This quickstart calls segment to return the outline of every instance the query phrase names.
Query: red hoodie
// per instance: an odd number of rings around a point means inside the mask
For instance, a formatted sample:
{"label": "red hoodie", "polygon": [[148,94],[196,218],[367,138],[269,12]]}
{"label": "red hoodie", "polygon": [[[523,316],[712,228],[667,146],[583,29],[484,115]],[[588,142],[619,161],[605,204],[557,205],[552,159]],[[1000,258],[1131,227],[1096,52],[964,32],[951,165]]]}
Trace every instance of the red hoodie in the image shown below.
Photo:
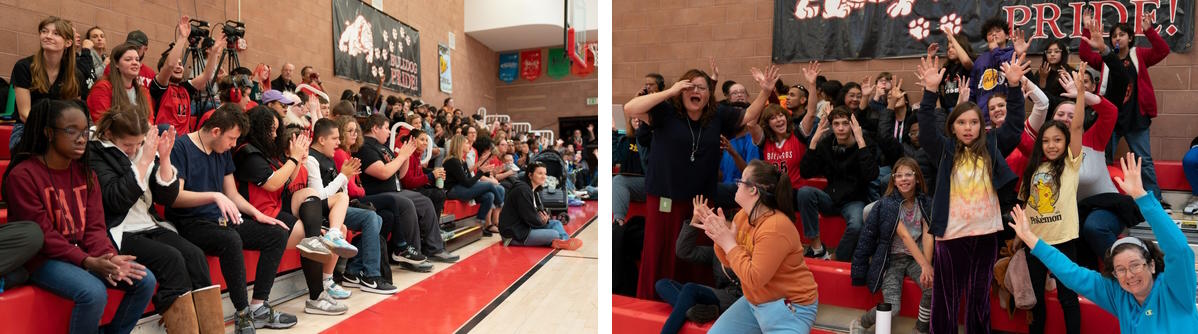
{"label": "red hoodie", "polygon": [[[51,170],[39,159],[28,159],[13,167],[4,185],[4,191],[9,207],[9,221],[34,221],[41,227],[44,235],[44,245],[38,254],[25,265],[33,271],[51,258],[81,266],[84,259],[89,256],[98,256],[117,253],[109,238],[105,220],[99,182],[94,174],[89,173],[84,177],[81,161],[73,161],[67,170]],[[89,178],[92,185],[86,185]]]}
{"label": "red hoodie", "polygon": [[[1155,29],[1149,28],[1143,33],[1152,46],[1148,48],[1131,46],[1129,56],[1137,71],[1137,101],[1142,115],[1152,118],[1157,116],[1157,105],[1151,78],[1147,69],[1163,60],[1170,52],[1169,46],[1159,35]],[[1079,43],[1079,57],[1088,64],[1102,73],[1098,82],[1101,91],[1105,92],[1106,79],[1107,73],[1110,69],[1106,68],[1099,54],[1092,50],[1088,43]],[[1083,36],[1089,36],[1089,29],[1083,29]]]}

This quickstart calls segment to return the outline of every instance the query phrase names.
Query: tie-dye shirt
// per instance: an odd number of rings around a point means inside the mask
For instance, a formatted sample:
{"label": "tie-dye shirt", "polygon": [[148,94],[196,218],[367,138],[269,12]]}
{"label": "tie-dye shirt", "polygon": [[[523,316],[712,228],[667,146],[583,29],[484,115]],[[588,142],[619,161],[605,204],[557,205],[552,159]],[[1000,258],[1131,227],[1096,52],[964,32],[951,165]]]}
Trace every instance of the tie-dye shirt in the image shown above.
{"label": "tie-dye shirt", "polygon": [[948,222],[944,233],[940,240],[947,240],[987,234],[1002,230],[1001,213],[998,197],[992,184],[990,170],[982,157],[973,152],[966,151],[959,155],[954,163],[950,181],[950,192]]}

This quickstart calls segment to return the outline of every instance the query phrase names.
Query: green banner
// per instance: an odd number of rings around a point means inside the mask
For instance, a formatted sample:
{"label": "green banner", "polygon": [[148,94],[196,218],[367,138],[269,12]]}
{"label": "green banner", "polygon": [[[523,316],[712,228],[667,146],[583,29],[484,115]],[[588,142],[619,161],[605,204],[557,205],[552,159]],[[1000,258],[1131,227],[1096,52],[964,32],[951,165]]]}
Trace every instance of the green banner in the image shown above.
{"label": "green banner", "polygon": [[550,48],[548,51],[548,64],[547,75],[552,78],[559,79],[569,74],[570,72],[570,61],[567,57],[564,48]]}

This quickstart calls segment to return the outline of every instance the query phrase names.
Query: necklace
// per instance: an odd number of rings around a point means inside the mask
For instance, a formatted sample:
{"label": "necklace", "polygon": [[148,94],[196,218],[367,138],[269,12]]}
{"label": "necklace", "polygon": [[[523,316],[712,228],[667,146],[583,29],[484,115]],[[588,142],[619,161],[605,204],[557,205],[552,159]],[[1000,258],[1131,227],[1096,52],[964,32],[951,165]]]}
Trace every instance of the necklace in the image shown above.
{"label": "necklace", "polygon": [[692,141],[691,143],[690,162],[695,162],[695,156],[701,136],[702,132],[702,128],[699,129],[698,135],[697,137],[695,133],[689,116],[685,116],[688,122],[688,130],[690,133]]}
{"label": "necklace", "polygon": [[203,142],[201,134],[197,132],[196,131],[194,139],[195,137],[194,142],[198,142],[200,144],[201,150],[208,154],[212,153],[210,152],[209,152],[207,148],[205,143]]}

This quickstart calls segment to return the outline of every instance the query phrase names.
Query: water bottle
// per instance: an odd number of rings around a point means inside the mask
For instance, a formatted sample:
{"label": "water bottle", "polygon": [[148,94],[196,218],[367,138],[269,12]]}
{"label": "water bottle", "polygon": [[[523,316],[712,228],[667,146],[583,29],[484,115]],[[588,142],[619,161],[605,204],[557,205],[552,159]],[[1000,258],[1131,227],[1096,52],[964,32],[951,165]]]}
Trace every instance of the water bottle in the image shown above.
{"label": "water bottle", "polygon": [[[435,184],[438,189],[443,189],[444,187],[444,177],[438,176],[435,179]],[[437,167],[434,169],[434,173],[438,173],[443,170],[443,167]]]}
{"label": "water bottle", "polygon": [[876,311],[875,334],[891,334],[892,310],[891,304],[883,302],[877,306]]}

